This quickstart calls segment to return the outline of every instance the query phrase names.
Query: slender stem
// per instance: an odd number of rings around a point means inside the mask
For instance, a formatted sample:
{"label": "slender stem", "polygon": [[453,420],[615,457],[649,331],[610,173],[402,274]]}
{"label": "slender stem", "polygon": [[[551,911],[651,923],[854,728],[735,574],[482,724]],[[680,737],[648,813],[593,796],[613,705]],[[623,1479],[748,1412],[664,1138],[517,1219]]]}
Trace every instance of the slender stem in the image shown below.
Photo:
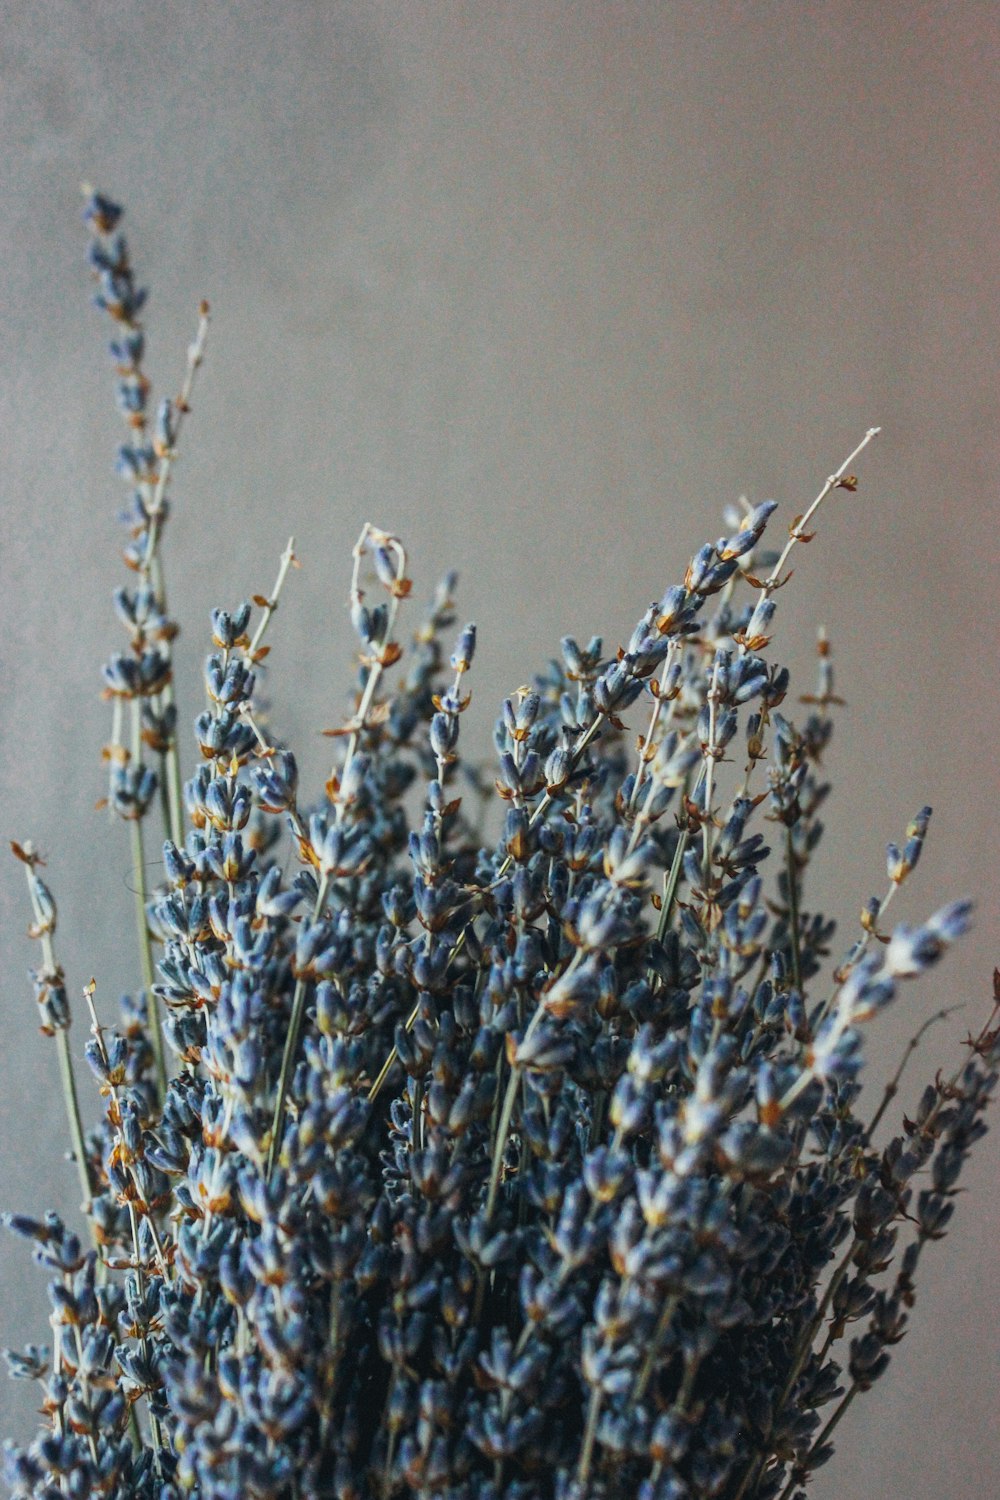
{"label": "slender stem", "polygon": [[[503,1159],[506,1148],[507,1138],[520,1081],[520,1068],[515,1064],[511,1069],[499,1118],[492,1159],[485,1213],[485,1221],[487,1225],[491,1222],[496,1205],[499,1188]],[[541,1014],[540,1008],[534,1015],[526,1033],[525,1040],[530,1035]]]}
{"label": "slender stem", "polygon": [[171,833],[172,839],[179,849],[184,845],[184,806],[182,778],[176,735],[171,738],[165,753]]}
{"label": "slender stem", "polygon": [[[637,804],[639,792],[645,780],[647,764],[655,753],[654,738],[662,712],[664,703],[668,699],[662,690],[657,692],[646,733],[643,739],[628,805],[628,813],[632,813]],[[672,639],[668,643],[667,653],[663,665],[663,678],[668,680],[677,646],[676,640]],[[676,702],[676,696],[670,699],[667,722],[672,718]],[[637,835],[635,825],[629,843],[629,849],[634,848]],[[640,829],[643,822],[641,818],[636,822]],[[646,799],[648,804],[652,793]]]}
{"label": "slender stem", "polygon": [[793,983],[801,995],[802,985],[800,941],[800,927],[797,862],[794,846],[793,831],[791,825],[786,825],[786,860],[788,887],[788,917],[790,936]]}
{"label": "slender stem", "polygon": [[[307,980],[300,976],[296,982],[280,1072],[265,1173],[266,1179],[270,1179],[279,1153],[287,1102],[287,1097],[295,1060],[304,1012],[307,987]],[[313,913],[313,921],[318,920],[326,901],[330,878],[325,871],[321,878]]]}
{"label": "slender stem", "polygon": [[812,1069],[807,1067],[802,1072],[777,1103],[779,1112],[782,1116],[800,1096],[818,1075]]}
{"label": "slender stem", "polygon": [[[378,684],[385,667],[383,651],[390,644],[401,595],[397,588],[390,591],[383,636],[376,649],[358,708],[353,720],[342,773],[346,772],[356,752]],[[404,584],[406,569],[406,554],[399,540],[387,536],[370,523],[365,524],[353,551],[354,562],[351,585],[351,600],[360,604],[362,593],[360,586],[360,567],[362,558],[370,539],[392,547],[396,555],[396,584]]]}
{"label": "slender stem", "polygon": [[112,793],[113,789],[115,768],[120,763],[124,753],[124,747],[122,731],[123,711],[123,698],[116,694],[112,701],[112,726],[109,744],[105,748],[104,754],[109,766],[109,794],[107,798],[108,822],[114,823],[116,815]]}
{"label": "slender stem", "polygon": [[918,1046],[925,1032],[938,1021],[945,1019],[961,1007],[959,1004],[941,1009],[927,1019],[909,1041],[895,1073],[885,1087],[882,1100],[865,1132],[864,1139],[865,1143],[870,1142],[886,1110],[898,1091],[900,1081],[911,1056]]}
{"label": "slender stem", "polygon": [[[199,321],[194,341],[189,345],[184,380],[174,408],[173,446],[160,455],[155,484],[147,505],[149,521],[140,571],[152,584],[160,609],[166,615],[167,603],[161,561],[158,550],[162,531],[163,504],[175,457],[180,431],[188,414],[196,373],[203,361],[208,329],[208,304],[202,302],[199,312]],[[180,847],[184,840],[183,794],[176,729],[172,734],[164,752],[167,807],[166,816],[168,836]],[[175,695],[171,675],[163,691],[162,702],[164,708],[174,707]],[[160,643],[168,661],[172,660],[172,641],[168,638]]]}
{"label": "slender stem", "polygon": [[817,1309],[800,1339],[794,1359],[775,1410],[780,1412],[788,1398],[812,1348],[813,1342],[834,1297],[848,1273],[860,1240],[855,1237],[851,1241],[848,1250],[832,1275]]}
{"label": "slender stem", "polygon": [[[296,982],[280,1072],[266,1166],[266,1178],[270,1179],[280,1151],[289,1088],[293,1072],[304,1012],[308,980],[300,976]],[[246,649],[246,659],[253,664],[260,649],[262,641],[278,603],[289,568],[295,563],[294,537],[290,537],[280,558],[278,574],[255,631]],[[324,871],[320,880],[313,915],[314,922],[320,917],[329,892],[330,872]],[[247,707],[245,716],[251,724],[259,742],[266,749],[263,739]],[[343,812],[342,805],[338,804],[336,814],[338,822],[342,820]],[[349,750],[347,764],[351,754]]]}
{"label": "slender stem", "polygon": [[720,655],[716,654],[708,696],[709,718],[708,743],[704,750],[705,812],[703,826],[703,866],[702,883],[707,906],[710,899],[712,837],[712,801],[715,761],[717,753],[715,740],[717,721],[717,706],[719,699],[719,678],[721,662]]}
{"label": "slender stem", "polygon": [[636,1404],[640,1403],[643,1399],[660,1353],[660,1348],[680,1299],[676,1293],[666,1299],[650,1342],[635,1386],[634,1399]]}
{"label": "slender stem", "polygon": [[[183,794],[177,737],[175,724],[161,757],[161,789],[165,794],[165,835],[181,848],[184,840]],[[152,559],[148,574],[162,614],[167,615],[167,598],[161,557],[158,551]],[[172,668],[159,699],[159,711],[165,714],[176,705]],[[172,641],[169,637],[159,644],[172,663]]]}
{"label": "slender stem", "polygon": [[600,1088],[594,1092],[588,1141],[591,1149],[599,1144],[604,1127],[608,1096],[608,1089]]}
{"label": "slender stem", "polygon": [[[393,1069],[393,1064],[399,1056],[399,1050],[394,1042],[388,1057],[379,1069],[375,1082],[369,1090],[369,1104],[373,1103],[382,1091],[382,1087]],[[438,784],[444,789],[445,778],[448,773],[448,761],[438,754],[435,758],[438,762]],[[421,1009],[418,1001],[403,1024],[403,1028],[409,1034],[414,1027]],[[461,666],[454,676],[453,697],[460,697],[459,689],[465,666]],[[442,838],[442,813],[438,810],[435,814],[435,826],[438,838]],[[463,932],[459,943],[465,942],[465,932]],[[448,962],[454,957],[454,950]]]}
{"label": "slender stem", "polygon": [[841,965],[834,971],[835,985],[830,994],[821,1006],[817,1022],[825,1017],[831,1009],[835,1001],[841,985],[855,967],[867,948],[898,888],[898,884],[894,882],[890,886],[886,894],[882,899],[875,915],[864,929],[861,937],[854,945]]}
{"label": "slender stem", "polygon": [[341,1282],[336,1278],[330,1286],[330,1303],[328,1319],[327,1360],[324,1376],[324,1389],[321,1414],[321,1431],[324,1448],[328,1440],[336,1394],[337,1377],[341,1355],[340,1312]]}
{"label": "slender stem", "polygon": [[[808,1356],[827,1310],[849,1271],[859,1240],[855,1235],[830,1280],[814,1315],[798,1340],[789,1371],[774,1409],[776,1418],[782,1412]],[[937,1116],[963,1071],[964,1063],[939,1090],[937,1102],[920,1128],[922,1135],[932,1130]],[[739,1500],[757,1480],[770,1454],[761,1453],[749,1466],[732,1500]],[[927,1020],[912,1040],[892,1082],[897,1085],[908,1058],[925,1030],[948,1012],[942,1011]],[[868,1142],[892,1095],[888,1092],[863,1138]],[[973,1046],[979,1045],[988,1034],[1000,1009],[998,1003]],[[850,1400],[844,1400],[843,1409],[834,1414],[838,1422]],[[832,1340],[828,1338],[824,1346],[824,1354],[829,1348]],[[829,1424],[819,1442],[833,1429]],[[853,1399],[853,1387],[848,1396]]]}
{"label": "slender stem", "polygon": [[[634,816],[626,851],[628,855],[634,851],[650,822],[654,821],[652,810],[657,791],[656,780],[654,771],[652,784],[646,793],[641,806]],[[631,812],[635,794],[645,770],[645,759],[641,756],[633,790],[633,797],[630,801],[629,808]],[[658,725],[660,715],[655,709],[650,721],[646,739],[648,744]],[[665,736],[674,714],[677,700],[672,699],[664,721],[663,736]],[[655,708],[659,709],[663,701],[662,695]]]}
{"label": "slender stem", "polygon": [[582,1485],[586,1485],[589,1479],[596,1437],[596,1432],[602,1401],[602,1392],[600,1386],[593,1385],[591,1392],[577,1474],[577,1482]]}
{"label": "slender stem", "polygon": [[160,748],[157,752],[158,766],[158,789],[161,814],[165,838],[173,838],[172,819],[166,752]]}
{"label": "slender stem", "polygon": [[[683,863],[688,841],[688,831],[686,827],[680,830],[669,872],[665,874],[662,897],[656,936],[658,942],[662,943],[667,931],[683,868]],[[651,982],[655,977],[655,971],[650,968],[647,972],[647,981]]]}
{"label": "slender stem", "polygon": [[[398,1056],[397,1048],[394,1044],[388,1057],[382,1066],[368,1093],[368,1101],[373,1102],[378,1096]],[[407,1017],[403,1027],[408,1034],[412,1029],[419,1014],[420,1006],[418,1002]]]}
{"label": "slender stem", "polygon": [[[140,1249],[138,1220],[135,1200],[129,1196],[127,1203],[133,1248],[137,1286],[140,1299],[144,1298],[145,1276]],[[96,986],[93,981],[84,989],[84,995],[91,1017],[91,1032],[95,1039],[105,1066],[108,1066],[108,1054],[102,1029],[97,1014],[94,996]],[[161,1474],[160,1452],[161,1442],[159,1423],[153,1412],[151,1397],[147,1397],[153,1464],[157,1476]],[[149,1227],[163,1280],[169,1281],[169,1268],[160,1238],[152,1214],[147,1211],[146,1220]],[[120,1120],[120,1104],[118,1090],[113,1084],[108,1087],[112,1101]],[[116,1129],[117,1144],[122,1152],[122,1160],[127,1162],[128,1158],[120,1125]],[[140,1337],[140,1346],[144,1361],[149,1361],[149,1343],[144,1331]],[[137,1194],[138,1186],[129,1168]]]}
{"label": "slender stem", "polygon": [[145,879],[145,861],[141,820],[136,817],[130,820],[136,915],[143,983],[147,996],[150,1034],[154,1056],[158,1091],[161,1101],[166,1097],[167,1071],[158,1000],[153,988],[155,981],[152,947],[146,912],[147,893]]}
{"label": "slender stem", "polygon": [[[387,1450],[382,1479],[383,1500],[389,1500],[393,1487],[391,1475],[395,1455],[396,1429],[394,1426],[390,1431],[387,1442]],[[386,1413],[390,1408],[398,1381],[399,1367],[394,1364],[392,1378],[386,1400]]]}
{"label": "slender stem", "polygon": [[[145,1296],[145,1278],[140,1254],[138,1224],[134,1202],[129,1201],[128,1208],[135,1260],[136,1281],[140,1299]],[[150,1426],[150,1436],[155,1470],[159,1475],[160,1469],[159,1453],[161,1444],[159,1423],[153,1412],[151,1396],[147,1396],[147,1413]],[[149,1362],[149,1343],[144,1331],[140,1337],[140,1348],[144,1361]]]}
{"label": "slender stem", "polygon": [[[106,1069],[109,1061],[102,1028],[97,1017],[95,1001],[96,982],[92,980],[83,991],[92,1021],[91,1031],[96,1040]],[[170,1279],[170,1271],[158,1230],[151,1212],[147,1211],[146,1218],[162,1277],[166,1281]],[[117,1087],[110,1083],[108,1091],[120,1120],[120,1101]],[[124,1162],[129,1159],[120,1125],[115,1127],[117,1143],[122,1151]],[[137,1266],[140,1265],[137,1225],[133,1223],[134,1244]],[[129,1167],[129,1172],[137,1198],[142,1195],[134,1175]],[[128,1204],[130,1215],[135,1219],[135,1201],[129,1197]]]}
{"label": "slender stem", "polygon": [[[59,1377],[62,1372],[62,1349],[61,1326],[58,1315],[54,1310],[48,1319],[53,1337],[53,1375]],[[53,1402],[52,1418],[54,1431],[61,1438],[64,1433],[64,1411],[62,1402]],[[65,1475],[60,1475],[60,1489],[64,1491]]]}
{"label": "slender stem", "polygon": [[96,1228],[90,1220],[88,1210],[94,1193],[84,1139],[74,1072],[69,1047],[67,1029],[60,1029],[56,1035],[56,1039],[64,1097],[73,1145],[73,1153],[76,1163],[83,1200],[82,1208],[87,1214],[92,1236],[96,1237]]}
{"label": "slender stem", "polygon": [[[650,718],[649,724],[642,745],[627,807],[629,814],[633,811],[637,802],[639,792],[645,778],[647,758],[662,710],[664,700],[662,696],[657,696]],[[674,643],[670,641],[668,651],[673,648]],[[667,666],[669,667],[670,658],[668,653]]]}
{"label": "slender stem", "polygon": [[[848,1272],[859,1241],[853,1237],[847,1251],[831,1277],[815,1313],[799,1339],[786,1380],[774,1408],[775,1422],[783,1411],[796,1381],[804,1366],[827,1310]],[[747,1468],[742,1482],[732,1500],[741,1500],[750,1485],[755,1484],[771,1453],[764,1452],[757,1455]]]}
{"label": "slender stem", "polygon": [[294,550],[294,536],[290,536],[281,558],[276,582],[267,600],[253,636],[247,649],[247,656],[252,661],[260,646],[274,612],[278,606],[280,596],[288,570],[296,561]]}
{"label": "slender stem", "polygon": [[[82,1208],[87,1216],[92,1242],[97,1246],[96,1227],[89,1216],[88,1210],[94,1191],[85,1145],[78,1095],[68,1037],[68,1028],[60,1028],[56,1033],[56,1038],[63,1094],[72,1144],[83,1197]],[[52,936],[55,925],[55,915],[47,921],[39,903],[32,877],[36,856],[32,844],[28,840],[23,847],[29,896],[42,949],[45,971],[55,978],[62,974],[56,961]]]}
{"label": "slender stem", "polygon": [[[946,1083],[938,1086],[938,1098],[926,1119],[920,1125],[920,1134],[925,1135],[932,1130],[942,1109],[951,1098],[955,1087],[965,1070],[967,1063],[963,1063],[953,1073]],[[978,1051],[994,1025],[1000,1012],[1000,997],[994,1006],[989,1019],[983,1027],[974,1042],[966,1041],[966,1046],[970,1046],[973,1051]]]}
{"label": "slender stem", "polygon": [[810,1448],[804,1460],[794,1468],[793,1472],[778,1500],[790,1500],[796,1489],[802,1482],[802,1470],[808,1471],[808,1466],[831,1435],[849,1408],[860,1388],[855,1381],[842,1398],[821,1432]]}
{"label": "slender stem", "polygon": [[148,572],[158,545],[163,502],[176,453],[176,445],[184,419],[190,410],[190,401],[196,373],[203,360],[209,324],[209,305],[203,302],[199,310],[199,321],[194,341],[189,347],[184,382],[175,406],[173,446],[161,456],[155,485],[149,507],[151,519],[143,561],[143,570]]}
{"label": "slender stem", "polygon": [[[91,1392],[89,1380],[85,1371],[86,1367],[84,1357],[82,1337],[78,1321],[73,1321],[72,1326],[77,1355],[77,1377],[86,1406],[90,1407],[91,1399]],[[98,1461],[98,1453],[96,1440],[93,1432],[87,1432],[87,1439],[93,1461],[96,1465]],[[71,1290],[70,1278],[67,1274],[64,1278],[64,1285],[67,1291]]]}
{"label": "slender stem", "polygon": [[828,477],[819,493],[790,533],[789,537],[770,575],[764,584],[765,594],[770,594],[779,585],[781,572],[796,542],[802,539],[805,529],[822,502],[840,483],[847,475],[851,465],[854,461],[880,431],[877,426],[868,430],[865,436],[834,474]]}
{"label": "slender stem", "polygon": [[732,1500],[742,1500],[751,1485],[756,1483],[757,1479],[767,1460],[768,1454],[760,1453],[752,1459],[745,1470],[738,1488],[733,1495]]}
{"label": "slender stem", "polygon": [[686,827],[680,831],[669,873],[664,886],[660,916],[657,929],[657,938],[661,942],[666,935],[683,868],[683,862],[689,835]]}

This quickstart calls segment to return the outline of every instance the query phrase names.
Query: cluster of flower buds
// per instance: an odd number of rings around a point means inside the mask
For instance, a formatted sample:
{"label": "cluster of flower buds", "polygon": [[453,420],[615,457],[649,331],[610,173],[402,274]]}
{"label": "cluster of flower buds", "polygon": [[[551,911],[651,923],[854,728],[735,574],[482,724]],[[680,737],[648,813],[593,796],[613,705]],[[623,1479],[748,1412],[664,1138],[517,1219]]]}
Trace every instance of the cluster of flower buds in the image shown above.
{"label": "cluster of flower buds", "polygon": [[[495,733],[496,842],[464,805],[486,785],[462,766],[461,726],[477,639],[473,625],[456,632],[449,574],[407,648],[399,614],[411,590],[400,540],[369,524],[355,545],[348,605],[358,640],[357,673],[326,784],[312,795],[255,707],[266,631],[294,553],[289,543],[272,593],[213,614],[194,772],[166,810],[162,884],[139,894],[142,982],[113,1027],[100,1024],[94,985],[84,992],[92,1028],[86,1054],[104,1110],[97,1128],[83,1132],[66,1036],[71,1004],[51,946],[56,910],[30,845],[20,846],[43,963],[35,976],[44,1029],[59,1043],[91,1248],[59,1219],[8,1218],[50,1275],[52,1345],[9,1354],[12,1375],[38,1383],[44,1427],[34,1442],[6,1449],[5,1474],[16,1500],[677,1500],[791,1500],[832,1452],[831,1434],[848,1404],[880,1377],[909,1317],[921,1250],[946,1231],[961,1171],[998,1078],[1000,1032],[985,1027],[952,1077],[940,1073],[884,1147],[872,1143],[900,1074],[870,1120],[859,1109],[864,1030],[906,980],[931,968],[969,923],[969,903],[952,903],[923,923],[882,931],[887,903],[918,863],[930,809],[888,851],[889,894],[864,905],[860,935],[832,966],[833,921],[806,905],[805,875],[819,846],[834,693],[828,641],[820,637],[820,679],[802,724],[782,713],[789,673],[771,655],[782,569],[818,500],[775,556],[760,550],[773,504],[745,508],[643,615],[622,650],[564,639],[560,658],[504,700]],[[117,320],[118,395],[132,432],[119,464],[136,486],[138,586],[115,599],[132,644],[105,668],[106,690],[156,736],[169,684],[168,625],[155,566],[164,469],[177,434],[169,412],[149,435],[137,293],[114,207],[96,195],[88,203],[101,305]],[[122,756],[117,803],[137,827],[154,793],[138,756]],[[855,487],[846,463],[821,491]]]}

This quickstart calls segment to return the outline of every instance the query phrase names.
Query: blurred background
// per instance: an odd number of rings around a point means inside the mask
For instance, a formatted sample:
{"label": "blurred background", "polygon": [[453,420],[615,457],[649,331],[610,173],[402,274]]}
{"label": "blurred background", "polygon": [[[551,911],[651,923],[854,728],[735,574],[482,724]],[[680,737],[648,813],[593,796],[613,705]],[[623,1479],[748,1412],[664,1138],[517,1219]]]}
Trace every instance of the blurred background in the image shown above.
{"label": "blurred background", "polygon": [[[886,1078],[918,1024],[945,1003],[965,1006],[926,1037],[898,1101],[912,1109],[924,1079],[960,1058],[962,1037],[985,1020],[1000,945],[996,902],[997,400],[998,78],[1000,14],[994,4],[598,3],[299,0],[294,4],[6,0],[0,46],[3,445],[0,832],[41,847],[61,910],[57,945],[73,994],[94,974],[105,1018],[135,979],[128,840],[96,810],[110,711],[99,699],[99,663],[120,641],[109,594],[123,579],[112,454],[119,439],[103,321],[90,307],[78,184],[85,178],[127,205],[126,232],[150,300],[146,323],[157,395],[176,392],[200,297],[212,302],[210,347],[176,470],[165,557],[178,641],[181,709],[196,712],[209,608],[268,590],[290,531],[301,558],[272,629],[271,719],[319,790],[353,667],[345,605],[352,545],[364,519],[398,532],[409,546],[418,609],[447,565],[461,570],[459,614],[480,626],[464,751],[485,760],[499,700],[544,663],[567,631],[616,645],[740,495],[778,499],[781,531],[873,423],[885,430],[859,462],[860,491],[831,499],[780,600],[775,645],[809,691],[817,624],[826,625],[844,698],[829,764],[828,832],[806,903],[836,915],[848,944],[863,900],[884,888],[884,849],[925,801],[936,809],[924,859],[893,913],[915,921],[954,895],[977,896],[977,929],[872,1031],[871,1076]],[[914,1320],[885,1380],[851,1410],[815,1496],[979,1500],[999,1460],[1000,1133],[979,1148],[949,1238],[923,1258]],[[0,1205],[75,1211],[55,1048],[35,1030],[23,873],[11,858],[0,865],[3,1043],[0,1053]],[[45,1289],[21,1242],[0,1240],[0,1344],[45,1339]],[[0,1380],[1,1431],[24,1437],[33,1426],[32,1389]]]}

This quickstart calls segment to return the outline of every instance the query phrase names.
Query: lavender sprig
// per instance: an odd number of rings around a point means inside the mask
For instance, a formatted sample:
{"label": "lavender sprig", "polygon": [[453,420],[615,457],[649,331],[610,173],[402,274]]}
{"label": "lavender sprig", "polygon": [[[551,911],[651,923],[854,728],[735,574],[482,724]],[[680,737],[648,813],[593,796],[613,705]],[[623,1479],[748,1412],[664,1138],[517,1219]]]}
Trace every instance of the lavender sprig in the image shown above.
{"label": "lavender sprig", "polygon": [[[34,978],[45,1030],[55,1034],[92,1251],[56,1216],[6,1218],[50,1274],[52,1347],[7,1352],[12,1375],[39,1382],[42,1431],[28,1446],[7,1446],[4,1470],[16,1499],[243,1500],[793,1500],[827,1459],[849,1407],[881,1377],[912,1310],[921,1255],[949,1226],[959,1179],[998,1079],[996,1010],[950,1078],[939,1071],[883,1145],[876,1146],[916,1038],[867,1123],[858,1106],[864,1035],[904,981],[932,970],[971,922],[970,903],[949,902],[920,924],[885,925],[890,902],[920,861],[931,811],[924,807],[886,855],[887,891],[863,902],[860,935],[832,962],[833,921],[809,905],[837,698],[828,639],[819,635],[819,680],[797,722],[773,638],[790,556],[826,500],[858,487],[851,469],[875,428],[828,479],[775,553],[765,550],[775,503],[739,506],[613,652],[566,636],[553,660],[503,701],[494,734],[500,834],[490,843],[462,804],[485,794],[461,731],[476,628],[456,629],[452,573],[404,648],[397,610],[410,591],[405,550],[395,535],[366,524],[353,551],[348,602],[360,652],[329,780],[312,793],[258,699],[268,631],[296,554],[288,542],[271,592],[212,612],[195,765],[181,782],[161,550],[177,436],[204,348],[204,314],[179,402],[150,420],[138,291],[113,203],[94,193],[87,202],[99,303],[115,319],[118,398],[130,430],[118,464],[133,488],[129,561],[138,583],[115,598],[130,644],[104,670],[113,704],[112,804],[133,826],[142,981],[114,1026],[99,1024],[91,984],[88,1059],[105,1102],[104,1119],[84,1132],[66,1042],[70,1006],[51,942],[56,910],[31,845],[20,846],[43,963]],[[158,791],[146,750],[157,753],[166,836],[160,886],[146,889],[142,823]]]}

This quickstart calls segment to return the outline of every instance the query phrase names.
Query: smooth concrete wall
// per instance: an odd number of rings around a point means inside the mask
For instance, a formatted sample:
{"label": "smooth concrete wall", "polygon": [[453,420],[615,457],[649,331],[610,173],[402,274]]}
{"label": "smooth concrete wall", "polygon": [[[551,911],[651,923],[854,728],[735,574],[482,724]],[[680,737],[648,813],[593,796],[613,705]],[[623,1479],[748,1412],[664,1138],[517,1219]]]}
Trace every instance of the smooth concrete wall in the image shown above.
{"label": "smooth concrete wall", "polygon": [[[398,530],[409,543],[420,598],[448,563],[462,571],[462,609],[481,629],[466,743],[486,755],[492,713],[567,631],[617,640],[721,522],[721,508],[740,493],[777,498],[789,520],[872,422],[885,431],[861,465],[862,489],[830,503],[780,602],[777,642],[809,686],[815,624],[829,628],[845,708],[828,762],[836,786],[813,898],[839,917],[846,942],[864,897],[883,888],[883,847],[926,800],[936,808],[927,852],[898,913],[915,920],[953,894],[979,897],[977,931],[874,1029],[872,1068],[885,1074],[920,1021],[947,1001],[967,1008],[926,1039],[903,1102],[985,1015],[996,957],[996,654],[998,13],[993,3],[412,3],[7,2],[0,34],[2,307],[2,832],[41,846],[62,911],[58,943],[74,991],[94,973],[106,1012],[134,980],[129,856],[123,833],[95,811],[108,715],[98,696],[98,663],[119,640],[108,596],[121,577],[111,452],[119,437],[99,316],[89,309],[77,183],[86,177],[128,204],[127,234],[152,295],[147,322],[157,390],[174,391],[200,296],[214,306],[210,351],[179,461],[167,553],[171,599],[186,629],[179,646],[181,699],[194,711],[209,608],[267,588],[290,530],[303,560],[273,630],[273,713],[319,786],[329,745],[316,734],[341,714],[351,649],[344,611],[350,548],[364,518]],[[979,1147],[949,1240],[926,1254],[912,1326],[883,1385],[853,1408],[815,1496],[980,1500],[999,1459],[997,1274],[1000,1270],[997,1138]],[[22,872],[0,865],[4,1042],[0,1058],[0,1203],[27,1210],[74,1203],[54,1050],[34,1029]],[[42,1281],[19,1243],[0,1241],[2,1342],[44,1337]],[[28,1431],[32,1391],[0,1382],[4,1431]]]}

